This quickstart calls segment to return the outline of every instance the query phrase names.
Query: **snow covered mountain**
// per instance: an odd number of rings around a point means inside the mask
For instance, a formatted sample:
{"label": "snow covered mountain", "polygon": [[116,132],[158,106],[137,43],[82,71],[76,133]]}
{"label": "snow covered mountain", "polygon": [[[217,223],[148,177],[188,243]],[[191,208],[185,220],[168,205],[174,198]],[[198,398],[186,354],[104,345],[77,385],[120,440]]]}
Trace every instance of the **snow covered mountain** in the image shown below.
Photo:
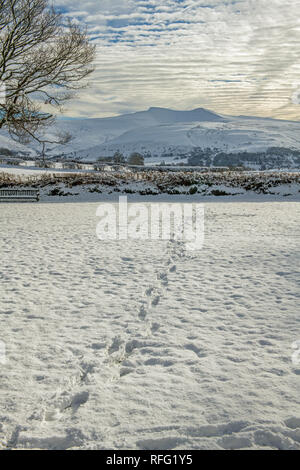
{"label": "snow covered mountain", "polygon": [[37,153],[34,149],[15,141],[8,133],[2,130],[0,134],[0,156],[12,156],[16,155],[21,156],[33,156]]}
{"label": "snow covered mountain", "polygon": [[[151,155],[151,160],[155,161],[185,154],[196,148],[214,148],[226,153],[249,152],[263,152],[272,147],[282,147],[300,151],[300,122],[241,116],[232,116],[220,115],[205,109],[200,108],[189,111],[176,111],[169,109],[151,107],[145,111],[108,118],[86,119],[64,119],[58,120],[55,126],[48,130],[48,137],[52,137],[59,131],[69,131],[73,137],[71,142],[64,146],[53,146],[47,150],[49,155],[63,155],[70,158],[78,158],[84,160],[97,160],[100,156],[111,156],[118,150],[127,155],[136,150],[147,155]],[[0,147],[6,147],[8,138],[1,132],[0,137]],[[32,148],[39,149],[33,144]]]}

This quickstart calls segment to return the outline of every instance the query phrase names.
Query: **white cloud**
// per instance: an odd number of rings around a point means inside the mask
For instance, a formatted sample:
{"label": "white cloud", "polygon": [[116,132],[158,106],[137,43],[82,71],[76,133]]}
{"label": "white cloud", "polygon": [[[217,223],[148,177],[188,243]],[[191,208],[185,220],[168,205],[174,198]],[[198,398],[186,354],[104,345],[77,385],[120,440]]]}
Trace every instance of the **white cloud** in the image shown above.
{"label": "white cloud", "polygon": [[150,106],[161,106],[182,109],[204,106],[223,113],[261,115],[300,120],[300,107],[292,102],[293,84],[299,80],[300,59],[300,0],[194,0],[112,0],[55,0],[56,5],[81,22],[87,24],[91,36],[97,44],[96,70],[91,78],[91,87],[70,104],[67,114],[71,116],[106,116],[123,112],[144,109]]}

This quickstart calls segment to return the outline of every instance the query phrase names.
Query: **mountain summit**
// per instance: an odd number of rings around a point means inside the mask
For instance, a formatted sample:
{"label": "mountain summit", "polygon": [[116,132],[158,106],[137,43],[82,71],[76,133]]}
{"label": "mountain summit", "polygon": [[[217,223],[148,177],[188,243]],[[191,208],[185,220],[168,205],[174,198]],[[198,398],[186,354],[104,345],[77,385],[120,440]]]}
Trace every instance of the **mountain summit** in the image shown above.
{"label": "mountain summit", "polygon": [[[249,116],[229,116],[218,114],[204,108],[198,108],[188,111],[181,111],[151,106],[148,110],[107,118],[79,119],[60,119],[47,133],[48,140],[53,140],[58,131],[67,131],[73,136],[72,141],[65,146],[52,146],[47,149],[48,156],[64,156],[86,160],[96,160],[100,157],[113,155],[118,150],[126,156],[135,151],[152,156],[154,161],[169,155],[177,156],[187,154],[196,147],[204,149],[208,148],[218,149],[222,152],[260,152],[273,147],[277,147],[300,150],[300,122],[278,120],[267,118],[257,118]],[[0,148],[8,148],[9,140],[13,148],[17,148],[16,143],[10,139],[7,133],[0,131]]]}
{"label": "mountain summit", "polygon": [[160,123],[186,122],[199,122],[203,121],[210,122],[224,122],[225,118],[215,113],[210,111],[203,108],[199,108],[189,111],[179,111],[170,109],[155,107],[150,107],[147,112],[137,113],[138,114],[149,114],[154,117],[155,120]]}

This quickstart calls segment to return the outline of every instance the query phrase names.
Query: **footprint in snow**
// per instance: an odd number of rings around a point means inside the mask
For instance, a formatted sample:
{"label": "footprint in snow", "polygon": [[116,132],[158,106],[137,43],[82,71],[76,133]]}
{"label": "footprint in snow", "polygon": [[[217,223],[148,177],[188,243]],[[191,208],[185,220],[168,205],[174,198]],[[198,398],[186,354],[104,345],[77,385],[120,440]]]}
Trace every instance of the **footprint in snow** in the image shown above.
{"label": "footprint in snow", "polygon": [[141,321],[142,319],[142,321],[146,319],[147,313],[148,313],[144,305],[141,305],[138,316]]}
{"label": "footprint in snow", "polygon": [[147,288],[145,292],[145,295],[148,297],[150,297],[152,294],[154,290],[154,287],[152,286],[148,288]]}
{"label": "footprint in snow", "polygon": [[72,410],[73,414],[77,412],[79,408],[87,402],[89,398],[89,392],[83,391],[69,397],[65,397],[61,396],[58,404],[54,409],[50,410],[45,410],[44,415],[44,421],[52,421],[59,420],[64,412],[68,410]]}
{"label": "footprint in snow", "polygon": [[199,348],[195,345],[191,343],[185,345],[185,349],[193,351],[196,355],[200,358],[206,357],[208,355],[200,348]]}
{"label": "footprint in snow", "polygon": [[121,347],[123,346],[124,342],[120,336],[116,336],[113,340],[112,344],[111,345],[108,349],[108,354],[111,355],[112,355],[120,350]]}
{"label": "footprint in snow", "polygon": [[159,295],[157,296],[152,300],[151,304],[154,308],[155,307],[159,304],[161,298]]}

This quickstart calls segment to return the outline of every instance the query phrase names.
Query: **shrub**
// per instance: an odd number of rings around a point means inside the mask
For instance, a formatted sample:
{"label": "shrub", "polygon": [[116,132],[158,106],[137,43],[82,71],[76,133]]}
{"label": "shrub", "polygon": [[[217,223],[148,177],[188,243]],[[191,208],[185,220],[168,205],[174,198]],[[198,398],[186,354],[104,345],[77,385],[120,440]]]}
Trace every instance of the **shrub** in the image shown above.
{"label": "shrub", "polygon": [[199,189],[195,186],[194,186],[190,188],[189,193],[191,195],[196,194],[198,190]]}

